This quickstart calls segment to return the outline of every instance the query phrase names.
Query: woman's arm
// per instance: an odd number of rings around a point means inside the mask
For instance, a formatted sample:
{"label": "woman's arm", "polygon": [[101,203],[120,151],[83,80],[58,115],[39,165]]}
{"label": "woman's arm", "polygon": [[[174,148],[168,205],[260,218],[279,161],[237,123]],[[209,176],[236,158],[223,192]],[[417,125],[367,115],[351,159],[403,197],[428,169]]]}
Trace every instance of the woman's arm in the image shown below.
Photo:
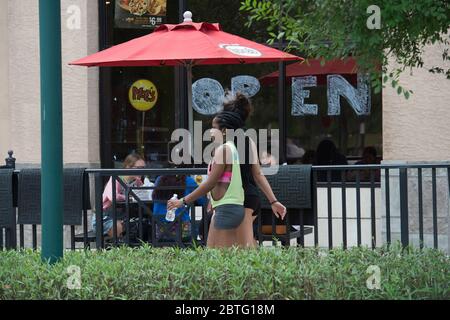
{"label": "woman's arm", "polygon": [[252,168],[252,175],[257,185],[262,191],[268,200],[271,205],[273,213],[278,217],[281,217],[281,219],[284,219],[286,212],[286,208],[282,203],[278,202],[274,194],[268,181],[262,172],[259,162],[257,150],[255,143],[250,139],[250,144],[252,155],[256,161],[253,161]]}
{"label": "woman's arm", "polygon": [[[225,169],[229,159],[229,152],[228,148],[221,146],[216,151],[214,158],[214,164],[212,167],[211,172],[207,179],[201,184],[194,191],[184,198],[186,203],[191,203],[195,201],[199,198],[205,195],[213,189],[217,184]],[[180,208],[184,203],[180,200],[169,200],[167,208],[170,210],[174,208]],[[223,161],[224,158],[223,153],[225,152],[227,161]]]}
{"label": "woman's arm", "polygon": [[[188,176],[186,179],[186,193],[185,191],[186,196],[190,194],[197,188],[198,188],[198,184],[197,183],[192,177]],[[195,201],[196,205],[203,206],[207,204],[207,200],[208,201],[206,196],[201,196]]]}
{"label": "woman's arm", "polygon": [[[113,194],[112,177],[111,177],[106,185],[104,189],[103,195],[103,202],[112,202],[113,200]],[[116,201],[123,201],[126,199],[124,194],[121,191],[121,187],[120,183],[116,180],[115,186],[116,190]]]}

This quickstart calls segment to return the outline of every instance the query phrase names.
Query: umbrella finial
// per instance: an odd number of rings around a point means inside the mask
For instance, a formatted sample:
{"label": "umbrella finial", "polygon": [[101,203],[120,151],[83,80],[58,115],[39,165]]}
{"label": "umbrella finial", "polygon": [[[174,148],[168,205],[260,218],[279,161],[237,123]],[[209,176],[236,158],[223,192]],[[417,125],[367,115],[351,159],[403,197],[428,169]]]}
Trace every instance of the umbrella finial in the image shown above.
{"label": "umbrella finial", "polygon": [[193,17],[192,12],[188,11],[186,11],[183,16],[184,16],[184,20],[185,24],[187,22],[193,22],[192,17],[192,15]]}

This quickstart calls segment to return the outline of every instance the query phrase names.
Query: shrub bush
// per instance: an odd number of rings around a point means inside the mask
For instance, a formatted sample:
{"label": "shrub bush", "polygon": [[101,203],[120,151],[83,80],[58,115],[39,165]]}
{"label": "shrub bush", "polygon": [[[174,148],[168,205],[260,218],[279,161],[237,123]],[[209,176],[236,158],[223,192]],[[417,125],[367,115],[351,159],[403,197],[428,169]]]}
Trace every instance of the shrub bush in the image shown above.
{"label": "shrub bush", "polygon": [[[0,299],[201,299],[249,300],[258,299],[450,299],[450,259],[444,253],[429,249],[421,250],[410,248],[403,250],[397,246],[389,249],[383,248],[373,250],[365,248],[327,250],[271,247],[252,250],[229,249],[225,250],[161,248],[144,247],[137,249],[123,248],[106,251],[88,251],[66,252],[63,260],[54,266],[41,262],[39,252],[17,251],[0,252]],[[70,275],[67,270],[71,266],[78,266],[81,271],[81,290],[69,290],[67,284]],[[366,283],[371,274],[366,271],[371,266],[378,266],[380,271],[380,289],[369,289]]]}

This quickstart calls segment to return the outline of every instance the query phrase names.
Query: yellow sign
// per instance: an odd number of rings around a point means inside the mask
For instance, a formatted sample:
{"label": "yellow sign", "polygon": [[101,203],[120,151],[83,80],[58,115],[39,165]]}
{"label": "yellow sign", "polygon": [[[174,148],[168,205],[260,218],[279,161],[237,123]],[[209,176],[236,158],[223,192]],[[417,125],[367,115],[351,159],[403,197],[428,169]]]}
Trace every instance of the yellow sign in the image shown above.
{"label": "yellow sign", "polygon": [[203,177],[201,175],[197,175],[195,178],[195,180],[197,184],[201,184],[203,180]]}
{"label": "yellow sign", "polygon": [[142,79],[135,82],[131,87],[129,91],[129,100],[132,106],[136,109],[143,112],[148,111],[154,107],[158,99],[158,92],[156,87],[151,81]]}

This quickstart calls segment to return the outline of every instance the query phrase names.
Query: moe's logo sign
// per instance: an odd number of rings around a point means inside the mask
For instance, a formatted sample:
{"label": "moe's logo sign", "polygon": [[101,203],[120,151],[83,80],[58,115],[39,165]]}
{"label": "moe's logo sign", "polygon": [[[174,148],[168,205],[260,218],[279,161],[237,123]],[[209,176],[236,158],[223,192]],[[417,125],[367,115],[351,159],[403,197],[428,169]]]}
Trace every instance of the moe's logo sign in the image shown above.
{"label": "moe's logo sign", "polygon": [[156,87],[151,81],[142,79],[135,82],[131,87],[129,91],[129,100],[132,106],[136,109],[143,112],[148,111],[153,108],[156,104],[158,99],[158,92]]}

